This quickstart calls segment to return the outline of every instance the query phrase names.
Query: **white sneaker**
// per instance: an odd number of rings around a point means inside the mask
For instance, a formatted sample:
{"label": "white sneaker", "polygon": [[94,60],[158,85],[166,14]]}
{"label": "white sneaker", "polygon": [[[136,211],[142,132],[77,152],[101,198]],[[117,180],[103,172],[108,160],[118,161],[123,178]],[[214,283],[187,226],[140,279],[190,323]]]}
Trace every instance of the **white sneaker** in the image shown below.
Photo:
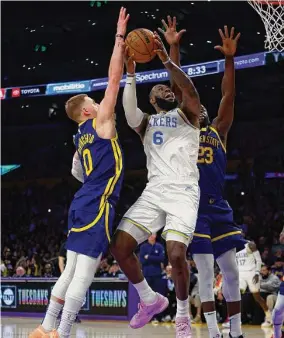
{"label": "white sneaker", "polygon": [[224,328],[230,329],[230,321],[226,321],[228,322],[224,322],[222,325],[223,329]]}
{"label": "white sneaker", "polygon": [[268,328],[272,326],[272,320],[268,318],[267,319],[266,317],[265,322],[264,321],[261,325],[262,328]]}

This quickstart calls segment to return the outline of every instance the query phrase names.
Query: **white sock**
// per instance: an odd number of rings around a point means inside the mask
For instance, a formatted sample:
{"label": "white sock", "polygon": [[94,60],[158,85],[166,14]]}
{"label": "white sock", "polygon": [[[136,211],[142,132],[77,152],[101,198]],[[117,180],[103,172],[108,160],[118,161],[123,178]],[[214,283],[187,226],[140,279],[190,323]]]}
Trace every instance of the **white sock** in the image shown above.
{"label": "white sock", "polygon": [[210,338],[214,338],[221,337],[221,334],[219,330],[217,320],[216,311],[211,311],[213,312],[208,312],[204,313],[204,314],[209,332]]}
{"label": "white sock", "polygon": [[185,317],[189,317],[189,300],[187,297],[187,299],[182,301],[182,300],[177,299],[177,309],[176,318]]}
{"label": "white sock", "polygon": [[51,299],[49,305],[44,319],[42,323],[43,328],[47,331],[50,331],[56,328],[56,324],[59,314],[63,307],[63,304],[61,304]]}
{"label": "white sock", "polygon": [[79,311],[82,306],[82,300],[80,299],[76,299],[68,297],[66,297],[65,304],[63,310],[61,319],[60,324],[58,330],[59,336],[65,338],[69,338],[71,332],[72,326],[74,323],[76,319],[77,315]]}
{"label": "white sock", "polygon": [[270,311],[269,310],[265,312],[265,316],[266,318],[265,319],[269,321],[272,321],[272,315]]}
{"label": "white sock", "polygon": [[147,305],[151,305],[155,303],[157,299],[157,295],[150,287],[147,282],[145,278],[143,278],[145,279],[141,282],[133,285],[136,289],[138,293],[141,300]]}
{"label": "white sock", "polygon": [[239,313],[234,315],[230,317],[229,316],[230,322],[230,332],[233,338],[234,337],[238,337],[242,335],[241,324],[241,313]]}

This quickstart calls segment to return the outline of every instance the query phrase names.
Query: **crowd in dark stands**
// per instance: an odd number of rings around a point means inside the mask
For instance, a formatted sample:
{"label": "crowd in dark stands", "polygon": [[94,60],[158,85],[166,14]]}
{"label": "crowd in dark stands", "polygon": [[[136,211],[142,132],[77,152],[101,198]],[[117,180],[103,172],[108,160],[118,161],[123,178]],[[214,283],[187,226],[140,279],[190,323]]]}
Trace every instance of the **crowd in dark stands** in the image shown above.
{"label": "crowd in dark stands", "polygon": [[[35,181],[21,185],[12,185],[6,182],[2,189],[2,229],[1,276],[18,278],[29,277],[40,277],[47,278],[60,276],[60,268],[58,262],[58,258],[62,244],[66,240],[68,208],[73,195],[80,185],[72,178],[68,178],[45,182]],[[226,182],[226,196],[234,210],[236,221],[248,239],[254,240],[261,255],[263,263],[267,266],[268,273],[276,276],[280,280],[284,274],[284,248],[279,243],[279,235],[284,225],[284,186],[282,180],[264,180],[260,183],[252,180],[253,187],[249,186],[244,189],[241,180]],[[168,263],[163,241],[159,233],[140,247],[140,260],[147,279],[154,289],[168,295],[171,301],[170,306],[162,316],[154,319],[160,321],[173,321],[175,312],[175,298],[174,287],[171,277],[171,267]],[[134,202],[141,192],[145,184],[145,178],[138,177],[129,183],[126,179],[117,210],[117,224],[125,211]],[[199,323],[202,319],[200,300],[198,293],[198,272],[189,254],[188,260],[191,272],[190,298],[192,306],[192,316],[193,322]],[[108,254],[102,261],[96,277],[124,277],[116,261]],[[216,305],[220,322],[226,321],[226,313],[222,291],[222,276],[216,266],[215,292],[216,298]],[[247,322],[254,322],[254,313],[246,312],[243,320]],[[254,310],[255,306],[245,307]],[[277,293],[277,289],[272,291],[273,295]],[[248,298],[246,302],[253,301]],[[264,274],[263,279],[267,278]]]}

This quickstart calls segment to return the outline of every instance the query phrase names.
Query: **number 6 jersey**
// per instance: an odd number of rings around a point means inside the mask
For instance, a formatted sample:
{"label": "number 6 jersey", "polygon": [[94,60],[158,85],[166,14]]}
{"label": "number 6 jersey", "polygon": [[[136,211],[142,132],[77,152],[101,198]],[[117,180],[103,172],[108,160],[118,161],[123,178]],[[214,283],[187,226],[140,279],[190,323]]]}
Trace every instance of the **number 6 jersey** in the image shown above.
{"label": "number 6 jersey", "polygon": [[96,130],[96,119],[89,119],[79,125],[77,134],[75,135],[74,142],[83,168],[84,176],[84,182],[82,186],[75,195],[71,207],[74,210],[83,210],[94,213],[99,212],[103,208],[108,200],[111,204],[115,205],[119,197],[123,178],[123,157],[121,148],[117,136],[112,139],[103,139],[98,136]]}
{"label": "number 6 jersey", "polygon": [[165,178],[171,180],[199,180],[199,174],[197,166],[200,130],[189,123],[185,115],[180,109],[176,108],[168,112],[162,112],[158,114],[150,116],[144,139],[144,150],[147,157],[148,180]]}

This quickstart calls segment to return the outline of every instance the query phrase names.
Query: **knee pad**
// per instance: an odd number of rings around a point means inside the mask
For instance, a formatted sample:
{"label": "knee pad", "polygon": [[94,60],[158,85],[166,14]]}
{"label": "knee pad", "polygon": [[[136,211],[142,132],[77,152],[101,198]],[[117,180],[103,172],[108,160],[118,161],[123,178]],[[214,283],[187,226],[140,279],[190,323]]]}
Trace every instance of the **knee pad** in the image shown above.
{"label": "knee pad", "polygon": [[78,255],[77,263],[75,273],[71,283],[66,293],[66,297],[72,298],[82,302],[83,303],[86,293],[92,282],[96,271],[100,263],[102,254],[96,259],[83,255]]}
{"label": "knee pad", "polygon": [[75,252],[67,250],[67,258],[68,258],[66,266],[63,272],[54,286],[52,290],[51,295],[55,296],[57,298],[64,300],[68,288],[74,276],[76,267],[77,259],[77,255]]}
{"label": "knee pad", "polygon": [[214,301],[213,283],[214,277],[214,258],[212,254],[194,254],[193,258],[196,264],[198,271],[199,295],[202,303],[207,302]]}
{"label": "knee pad", "polygon": [[222,292],[227,302],[236,302],[241,300],[240,288],[239,281],[239,273],[236,260],[236,248],[228,251],[219,257],[218,256],[217,262],[219,266],[223,276]]}

